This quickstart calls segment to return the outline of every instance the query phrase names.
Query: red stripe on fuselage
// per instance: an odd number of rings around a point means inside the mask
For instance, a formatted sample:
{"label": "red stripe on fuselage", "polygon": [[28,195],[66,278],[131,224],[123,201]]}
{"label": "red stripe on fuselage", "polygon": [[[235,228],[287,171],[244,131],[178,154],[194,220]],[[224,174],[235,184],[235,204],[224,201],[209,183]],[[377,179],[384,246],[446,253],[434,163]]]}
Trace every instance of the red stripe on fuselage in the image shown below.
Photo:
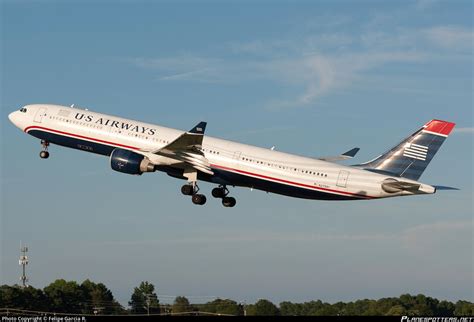
{"label": "red stripe on fuselage", "polygon": [[317,187],[309,185],[291,181],[286,180],[272,177],[254,173],[236,169],[231,168],[214,164],[211,164],[212,167],[218,168],[229,171],[233,171],[239,173],[247,175],[256,176],[265,179],[277,181],[287,184],[296,185],[314,190],[323,191],[353,196],[366,199],[372,199],[377,197],[370,196],[357,194],[353,193],[330,189]]}
{"label": "red stripe on fuselage", "polygon": [[[372,199],[377,197],[369,196],[335,190],[331,189],[316,187],[309,185],[277,178],[272,177],[259,174],[236,169],[214,164],[211,164],[211,166],[217,168],[225,170],[240,173],[249,176],[255,176],[264,179],[277,181],[286,184],[295,185],[306,188],[309,188],[313,190],[324,191],[346,195],[354,196],[365,199]],[[117,146],[135,150],[140,150],[140,148],[103,140],[66,132],[48,128],[39,126],[29,126],[23,130],[27,133],[29,130],[36,129],[44,130],[60,134],[79,138],[98,142],[114,146]]]}
{"label": "red stripe on fuselage", "polygon": [[123,147],[129,149],[140,150],[140,148],[134,147],[112,142],[94,138],[81,135],[77,134],[70,133],[57,130],[43,127],[39,126],[30,126],[26,128],[25,128],[24,132],[27,132],[32,129],[39,129],[57,133],[60,134],[71,136],[79,138],[98,142],[103,143],[110,145]]}

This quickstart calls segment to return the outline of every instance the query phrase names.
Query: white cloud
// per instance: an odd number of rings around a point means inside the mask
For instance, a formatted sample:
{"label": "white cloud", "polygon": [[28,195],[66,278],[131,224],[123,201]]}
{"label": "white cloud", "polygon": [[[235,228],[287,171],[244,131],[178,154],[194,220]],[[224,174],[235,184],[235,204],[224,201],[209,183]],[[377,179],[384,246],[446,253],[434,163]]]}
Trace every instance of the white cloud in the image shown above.
{"label": "white cloud", "polygon": [[424,10],[430,8],[440,0],[419,0],[417,1],[416,2],[416,8],[420,10]]}
{"label": "white cloud", "polygon": [[388,64],[399,63],[416,63],[448,56],[469,48],[472,52],[473,32],[468,28],[449,26],[437,26],[426,29],[398,29],[394,31],[373,30],[350,34],[338,32],[305,35],[291,40],[284,39],[229,43],[224,46],[226,50],[239,54],[238,58],[231,57],[226,59],[188,55],[180,55],[173,57],[149,58],[135,58],[131,62],[141,68],[158,72],[158,81],[237,82],[260,79],[273,82],[293,85],[294,97],[273,97],[265,106],[269,109],[289,108],[313,105],[318,98],[349,87],[368,72]]}
{"label": "white cloud", "polygon": [[292,47],[291,41],[279,39],[277,40],[266,41],[262,40],[256,40],[245,42],[231,42],[226,45],[232,52],[240,55],[245,54],[259,56],[271,56],[277,52],[283,51],[287,50]]}
{"label": "white cloud", "polygon": [[210,65],[216,64],[219,61],[215,59],[206,58],[190,55],[177,55],[179,56],[171,57],[149,58],[139,57],[132,59],[131,62],[137,66],[147,69],[168,70],[177,70],[186,71],[190,69],[201,69]]}
{"label": "white cloud", "polygon": [[284,76],[284,80],[299,83],[306,89],[301,94],[293,100],[281,101],[273,101],[267,107],[271,109],[285,108],[303,106],[313,103],[318,98],[336,90],[347,87],[359,77],[362,73],[389,63],[404,62],[417,62],[424,59],[425,55],[420,53],[408,51],[408,52],[396,51],[398,52],[378,52],[356,53],[343,54],[338,56],[334,56],[319,54],[309,55],[301,59],[296,59],[291,63],[286,63],[283,65],[278,61],[273,62],[275,70],[280,70]]}
{"label": "white cloud", "polygon": [[230,232],[213,232],[206,235],[206,237],[201,237],[165,238],[158,240],[124,241],[110,241],[105,243],[109,244],[130,245],[167,244],[193,244],[200,243],[204,244],[225,243],[242,243],[265,242],[303,242],[326,241],[346,241],[350,242],[367,241],[396,241],[402,243],[407,247],[411,249],[417,249],[422,245],[427,248],[440,238],[444,240],[451,240],[457,236],[469,234],[472,234],[474,229],[473,222],[468,220],[460,220],[456,221],[443,221],[419,225],[407,228],[395,233],[378,232],[374,233],[354,234],[297,233],[267,232],[258,231],[238,233]]}
{"label": "white cloud", "polygon": [[310,72],[309,83],[306,92],[300,98],[300,102],[304,104],[310,103],[313,99],[329,91],[332,87],[336,86],[336,66],[327,58],[323,56],[317,55],[306,60],[305,64],[308,68],[309,74]]}
{"label": "white cloud", "polygon": [[470,29],[460,27],[456,26],[439,26],[424,30],[427,38],[429,40],[434,44],[447,49],[454,50],[463,50],[470,49],[472,53],[474,41],[474,32]]}
{"label": "white cloud", "polygon": [[141,57],[130,59],[131,63],[138,67],[149,70],[155,71],[159,73],[158,80],[167,81],[190,81],[213,82],[219,81],[222,76],[221,71],[223,65],[222,61],[218,59],[187,55],[180,55],[173,57],[147,58]]}
{"label": "white cloud", "polygon": [[419,225],[405,229],[402,234],[403,234],[403,238],[415,238],[420,235],[424,237],[432,234],[449,232],[456,231],[472,231],[473,227],[473,222],[469,220],[458,220],[456,221],[441,221]]}
{"label": "white cloud", "polygon": [[[400,235],[400,239],[409,250],[418,253],[425,253],[429,251],[434,252],[438,252],[448,244],[452,244],[454,240],[461,244],[463,240],[472,241],[472,236],[474,229],[474,225],[472,220],[457,221],[443,221],[420,225],[404,230]],[[473,248],[472,243],[463,246]]]}
{"label": "white cloud", "polygon": [[112,241],[106,242],[107,244],[122,245],[138,245],[161,244],[194,244],[198,243],[203,244],[226,243],[242,243],[265,242],[305,242],[330,240],[335,241],[353,241],[376,240],[389,239],[393,237],[381,234],[363,234],[355,235],[343,234],[339,235],[335,234],[320,234],[282,233],[260,232],[248,232],[236,235],[231,233],[222,234],[218,233],[205,237],[192,237],[176,238],[156,240],[128,241]]}
{"label": "white cloud", "polygon": [[202,69],[185,72],[168,75],[159,77],[159,80],[204,80],[209,79],[209,74],[212,70],[208,68],[204,68]]}
{"label": "white cloud", "polygon": [[[416,62],[425,58],[423,54],[411,51],[389,51],[385,52],[369,51],[370,52],[350,53],[334,55],[319,53],[312,53],[293,55],[289,58],[281,58],[269,57],[265,61],[254,59],[243,61],[226,61],[219,59],[185,56],[170,58],[136,58],[131,61],[138,67],[159,72],[158,80],[163,81],[229,82],[239,82],[246,80],[264,79],[281,83],[293,84],[302,88],[301,93],[289,101],[277,100],[270,102],[269,106],[279,108],[285,108],[302,106],[310,104],[320,97],[340,88],[350,85],[361,73],[378,67],[388,63],[401,62]],[[263,44],[258,50],[265,51]]]}

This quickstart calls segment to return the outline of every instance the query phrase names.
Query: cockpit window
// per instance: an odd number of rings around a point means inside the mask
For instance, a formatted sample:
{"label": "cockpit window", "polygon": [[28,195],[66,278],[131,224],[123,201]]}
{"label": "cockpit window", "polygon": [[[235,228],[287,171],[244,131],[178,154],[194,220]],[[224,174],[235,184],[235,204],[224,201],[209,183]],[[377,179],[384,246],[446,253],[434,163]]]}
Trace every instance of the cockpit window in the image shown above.
{"label": "cockpit window", "polygon": [[20,112],[26,113],[27,111],[27,109],[26,108],[22,108],[21,107]]}

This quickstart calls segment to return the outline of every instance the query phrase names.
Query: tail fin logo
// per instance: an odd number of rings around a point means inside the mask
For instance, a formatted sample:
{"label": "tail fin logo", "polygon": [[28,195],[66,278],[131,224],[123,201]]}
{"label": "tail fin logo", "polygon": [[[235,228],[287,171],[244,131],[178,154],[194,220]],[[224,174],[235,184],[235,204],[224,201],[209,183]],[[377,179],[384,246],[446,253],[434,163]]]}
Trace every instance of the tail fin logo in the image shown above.
{"label": "tail fin logo", "polygon": [[416,144],[412,143],[407,143],[404,147],[403,157],[404,156],[423,161],[425,161],[427,156],[428,151],[428,147],[426,146]]}

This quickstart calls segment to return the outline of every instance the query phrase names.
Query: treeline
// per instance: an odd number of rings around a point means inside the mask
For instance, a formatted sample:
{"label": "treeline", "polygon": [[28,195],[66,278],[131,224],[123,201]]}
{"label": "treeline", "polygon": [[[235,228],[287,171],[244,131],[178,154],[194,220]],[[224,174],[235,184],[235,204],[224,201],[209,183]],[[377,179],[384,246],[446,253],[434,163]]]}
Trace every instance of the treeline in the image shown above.
{"label": "treeline", "polygon": [[421,294],[414,296],[405,294],[398,297],[384,298],[377,300],[366,299],[349,302],[326,303],[319,300],[302,303],[282,302],[278,306],[268,300],[262,299],[253,304],[246,304],[227,299],[218,299],[202,304],[192,304],[186,297],[180,296],[176,297],[173,304],[160,304],[153,283],[143,282],[135,288],[128,303],[129,308],[125,308],[115,300],[111,291],[103,284],[86,280],[80,284],[76,282],[59,279],[42,289],[30,287],[23,288],[17,285],[12,286],[4,285],[0,286],[0,309],[8,308],[42,312],[48,312],[78,314],[123,315],[134,314],[180,314],[194,312],[205,312],[226,315],[254,315],[273,316],[277,315],[290,316],[300,315],[304,316],[365,315],[454,316],[474,316],[474,303],[466,301],[458,301],[454,303],[446,300],[441,301]]}

